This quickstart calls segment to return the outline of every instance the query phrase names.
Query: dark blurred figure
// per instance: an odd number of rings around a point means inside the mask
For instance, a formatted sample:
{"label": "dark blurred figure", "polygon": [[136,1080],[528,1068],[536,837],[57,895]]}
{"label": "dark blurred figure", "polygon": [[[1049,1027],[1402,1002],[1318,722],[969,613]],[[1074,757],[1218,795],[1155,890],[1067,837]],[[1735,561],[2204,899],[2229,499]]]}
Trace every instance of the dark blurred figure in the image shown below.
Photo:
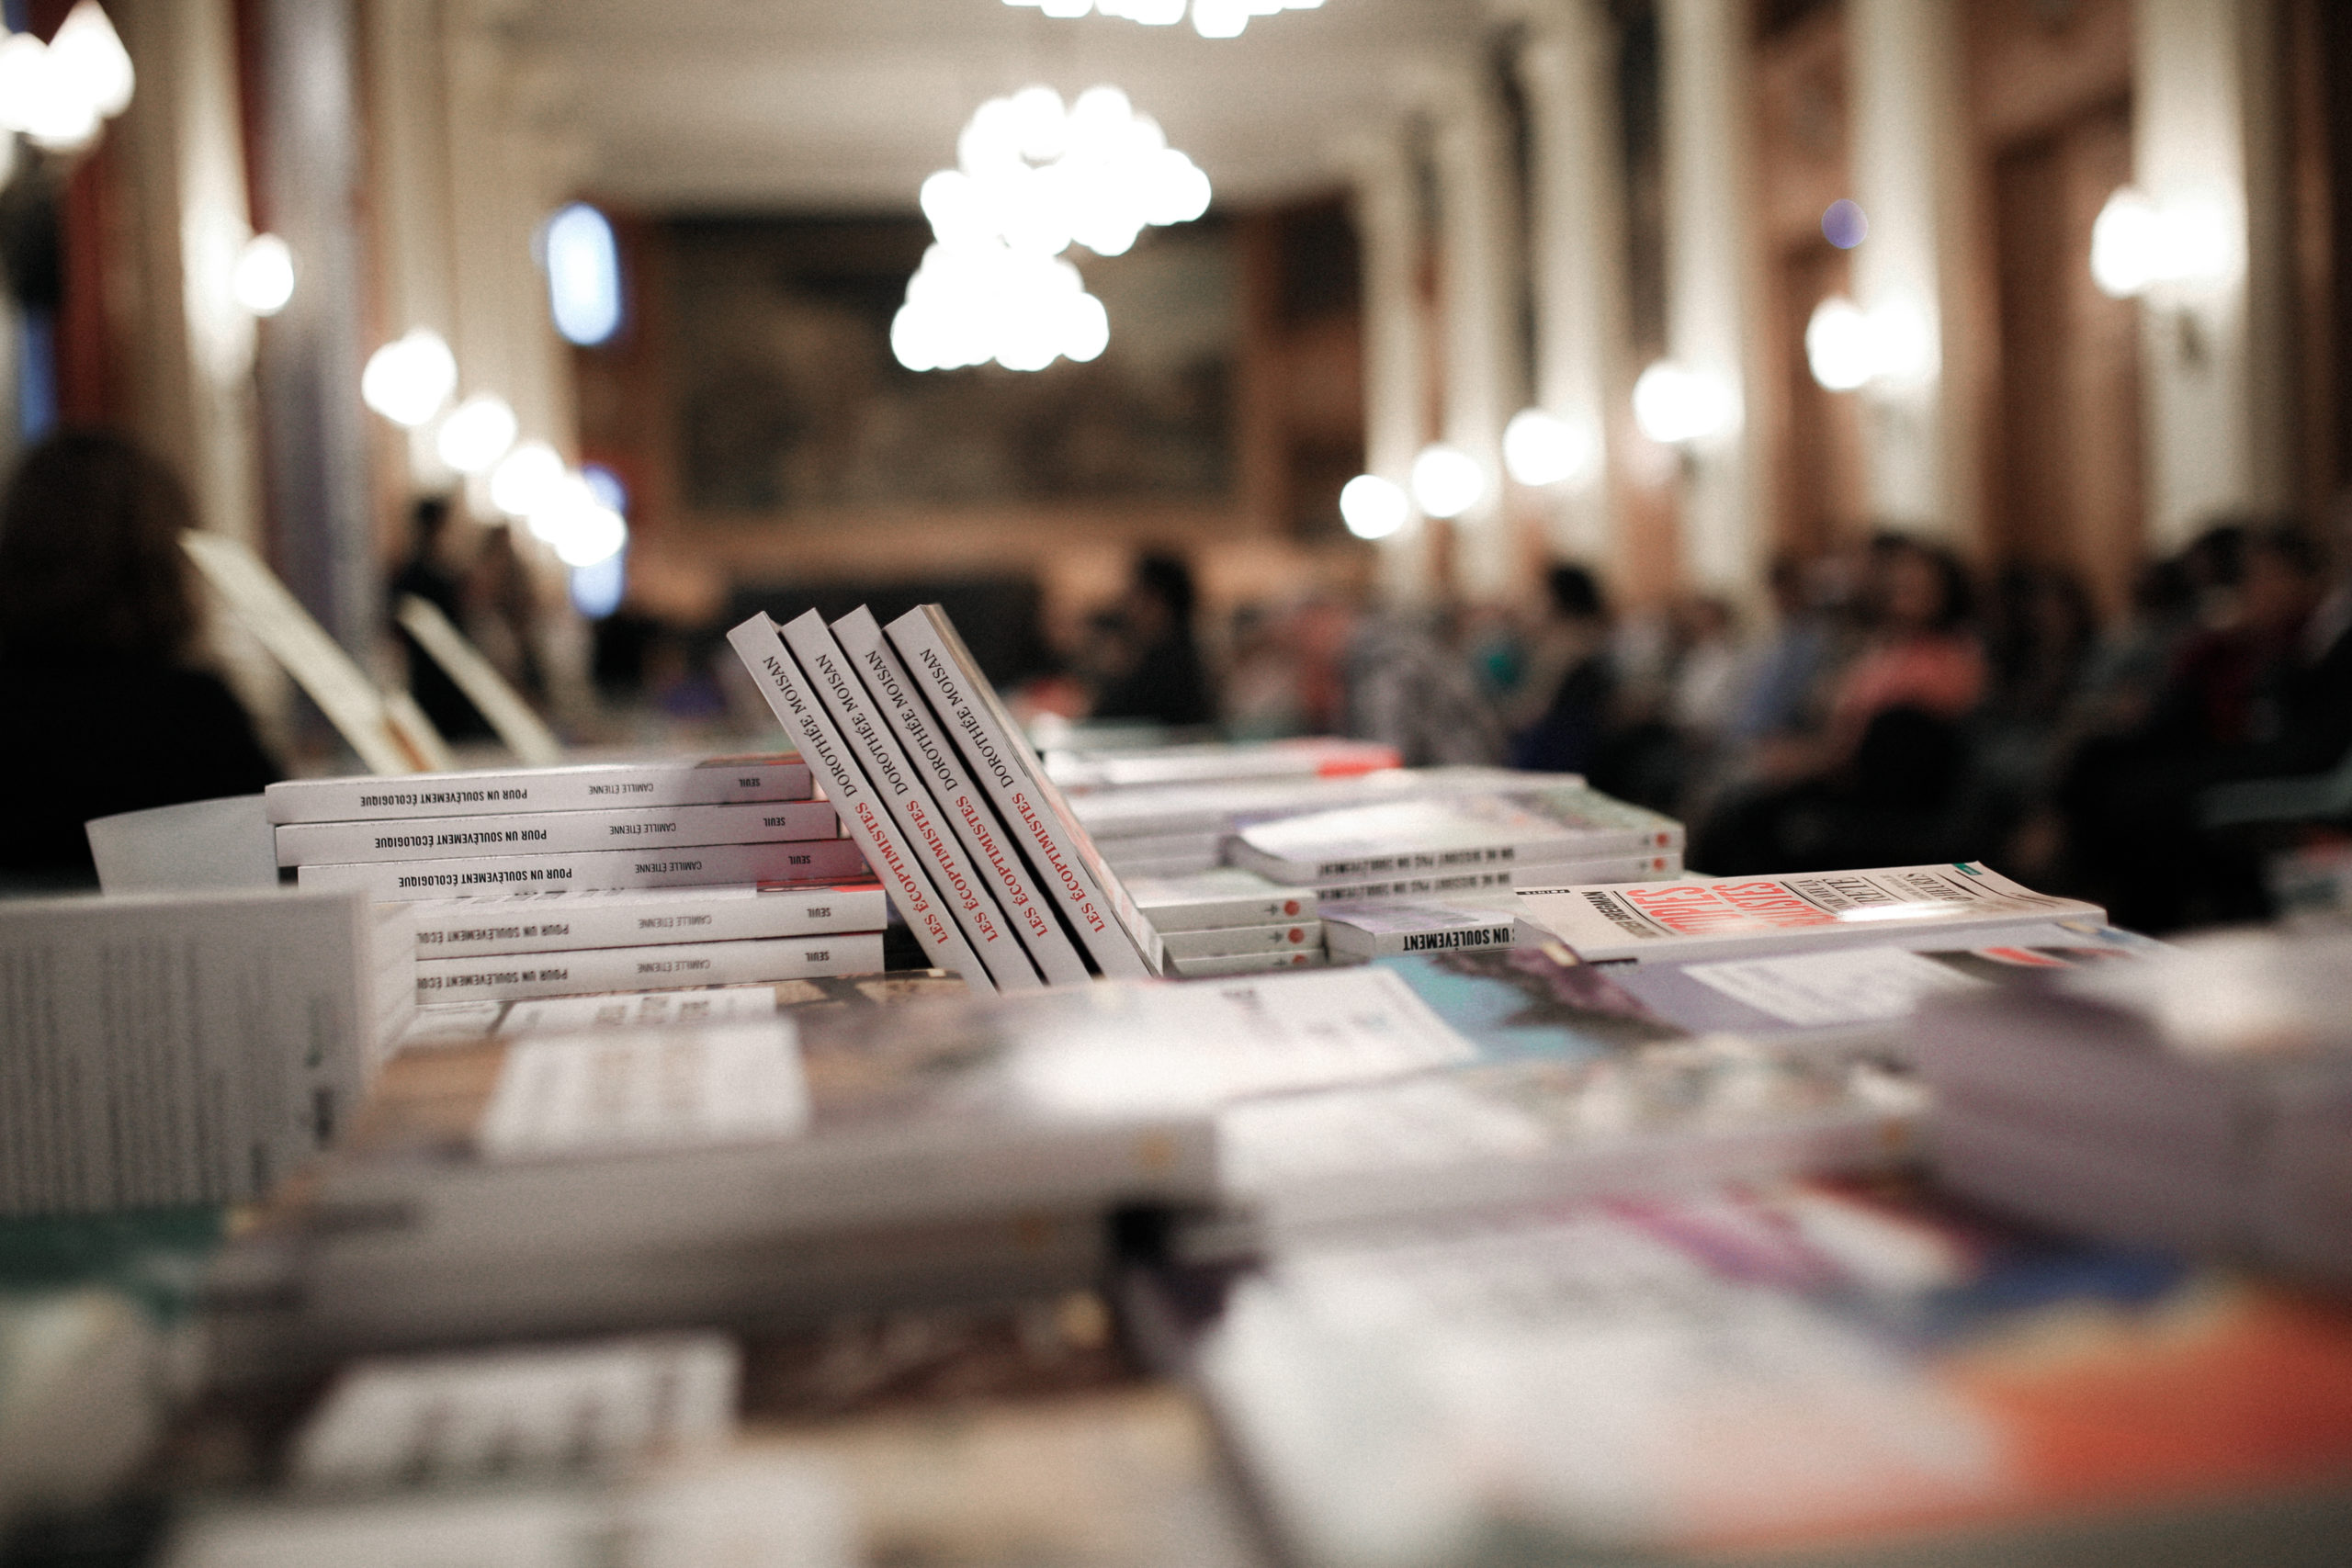
{"label": "dark blurred figure", "polygon": [[[2072,872],[2085,892],[2106,902],[2117,921],[2160,932],[2193,923],[2257,918],[2267,909],[2255,855],[2245,844],[2205,833],[2198,819],[2198,799],[2211,785],[2233,780],[2323,773],[2337,765],[2352,744],[2352,635],[2324,613],[2333,602],[2324,557],[2309,534],[2290,522],[2250,526],[2233,524],[2236,580],[2215,613],[2225,617],[2189,633],[2143,720],[2128,731],[2088,740],[2075,757],[2059,794]],[[2211,555],[2217,527],[2191,547],[2188,556]]]}
{"label": "dark blurred figure", "polygon": [[1610,626],[1607,607],[1596,579],[1582,566],[1564,563],[1551,567],[1546,581],[1551,615],[1533,641],[1528,682],[1532,691],[1550,694],[1534,719],[1511,738],[1508,763],[1514,768],[1550,772],[1589,773],[1599,757],[1610,727],[1618,682],[1607,650]]}
{"label": "dark blurred figure", "polygon": [[[391,608],[396,617],[401,599],[413,595],[434,605],[457,627],[465,623],[461,578],[447,565],[450,501],[445,496],[420,497],[412,508],[412,551],[390,582]],[[394,624],[404,653],[410,694],[443,737],[454,740],[491,738],[492,730],[460,688],[396,618]]]}
{"label": "dark blurred figure", "polygon": [[539,606],[530,570],[514,540],[511,524],[485,528],[481,545],[464,583],[461,600],[467,613],[461,625],[488,660],[524,694],[540,702],[546,699],[547,684],[539,650]]}
{"label": "dark blurred figure", "polygon": [[1750,874],[1970,858],[1986,852],[1980,827],[1969,819],[1975,761],[1965,726],[1986,695],[1986,660],[1972,623],[1973,587],[1960,559],[1939,546],[1887,533],[1873,539],[1868,552],[1867,631],[1860,649],[1832,682],[1826,720],[1818,733],[1759,749],[1759,783],[1726,800],[1697,830],[1690,858],[1696,868],[1720,874]]}
{"label": "dark blurred figure", "polygon": [[1141,556],[1117,611],[1119,657],[1097,694],[1091,716],[1105,719],[1148,719],[1174,728],[1203,726],[1214,721],[1216,709],[1193,626],[1197,595],[1191,570],[1180,557],[1154,551]]}
{"label": "dark blurred figure", "polygon": [[179,536],[194,524],[187,493],[168,468],[125,438],[101,431],[67,431],[26,454],[0,506],[0,732],[17,738],[16,763],[0,771],[0,874],[27,885],[96,886],[96,872],[82,825],[91,818],[194,800],[254,793],[281,775],[258,743],[249,716],[222,681],[192,663],[201,619]]}

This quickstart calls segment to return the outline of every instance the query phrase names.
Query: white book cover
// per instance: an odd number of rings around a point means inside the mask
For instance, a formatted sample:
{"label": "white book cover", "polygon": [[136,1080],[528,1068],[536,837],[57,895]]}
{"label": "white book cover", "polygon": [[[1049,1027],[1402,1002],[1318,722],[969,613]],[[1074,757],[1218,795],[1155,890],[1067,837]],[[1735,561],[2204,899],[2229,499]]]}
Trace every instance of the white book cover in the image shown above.
{"label": "white book cover", "polygon": [[838,814],[828,801],[767,803],[485,815],[457,818],[411,818],[354,823],[313,823],[281,826],[274,829],[278,865],[456,858],[474,854],[573,853],[604,850],[642,850],[840,837]]}
{"label": "white book cover", "polygon": [[778,1017],[778,983],[770,983],[687,991],[654,991],[518,1001],[505,1007],[492,1032],[503,1038],[550,1033],[576,1033],[615,1029],[628,1030],[747,1021]]}
{"label": "white book cover", "polygon": [[887,633],[1008,824],[1022,839],[1022,849],[1043,883],[1058,889],[1056,903],[1106,977],[1142,977],[1150,974],[1148,928],[1068,805],[938,605],[924,605],[888,624]]}
{"label": "white book cover", "polygon": [[944,812],[909,757],[897,730],[876,710],[861,678],[819,614],[812,609],[781,627],[781,634],[819,700],[825,705],[846,743],[855,750],[865,778],[899,829],[902,840],[921,858],[933,886],[1000,991],[1038,989],[1043,981],[992,893],[985,872],[967,857]]}
{"label": "white book cover", "polygon": [[1275,883],[1249,871],[1227,866],[1180,876],[1128,879],[1126,886],[1132,899],[1155,930],[1164,936],[1180,931],[1316,919],[1317,897],[1310,888]]}
{"label": "white book cover", "polygon": [[811,689],[772,618],[760,612],[731,629],[728,637],[774,714],[799,751],[818,769],[826,797],[834,803],[875,875],[884,884],[932,965],[954,973],[977,990],[994,992],[995,984],[940,898],[913,852],[904,844],[857,759]]}
{"label": "white book cover", "polygon": [[1391,802],[1264,822],[1243,828],[1227,852],[1230,862],[1274,878],[1317,885],[1374,878],[1508,868],[1514,863],[1599,858],[1586,852],[1587,837],[1551,817],[1500,795],[1474,795],[1450,799]]}
{"label": "white book cover", "polygon": [[490,856],[409,862],[309,863],[298,869],[301,887],[358,888],[379,902],[573,889],[633,889],[756,884],[831,884],[864,876],[868,870],[856,841],[837,838],[665,849]]}
{"label": "white book cover", "polygon": [[1608,795],[1580,782],[1502,790],[1510,799],[1554,821],[1578,838],[1577,858],[1684,852],[1686,834],[1682,822]]}
{"label": "white book cover", "polygon": [[267,891],[0,900],[0,1214],[87,1213],[254,1199],[330,1143],[364,1092],[376,1053],[370,1032],[379,1022],[370,916],[364,900],[346,894]]}
{"label": "white book cover", "polygon": [[1325,943],[1332,957],[1363,960],[1419,953],[1453,951],[1514,945],[1519,928],[1514,908],[1507,897],[1478,900],[1371,900],[1351,903],[1328,914],[1325,922]]}
{"label": "white book cover", "polygon": [[283,824],[640,807],[734,804],[810,799],[814,791],[810,770],[797,755],[777,754],[396,775],[370,775],[280,782],[266,787],[265,808],[271,823]]}
{"label": "white book cover", "polygon": [[899,658],[871,611],[863,605],[833,625],[834,637],[858,671],[876,706],[901,732],[907,753],[972,859],[990,878],[1002,908],[1049,985],[1081,984],[1091,976],[1052,902],[1032,874],[1011,834]]}
{"label": "white book cover", "polygon": [[887,902],[878,882],[822,886],[575,890],[422,901],[403,906],[416,920],[409,952],[416,958],[448,958],[623,946],[634,943],[729,941],[882,930],[887,922]]}
{"label": "white book cover", "polygon": [[693,942],[418,961],[415,987],[420,1003],[439,1003],[485,998],[514,1000],[653,988],[745,985],[820,976],[879,972],[883,968],[882,935],[878,931],[763,940]]}
{"label": "white book cover", "polygon": [[1216,928],[1170,933],[1159,938],[1163,954],[1188,959],[1262,953],[1320,951],[1323,945],[1323,923],[1318,919],[1249,926]]}
{"label": "white book cover", "polygon": [[1125,838],[1194,833],[1227,834],[1255,822],[1379,803],[1584,787],[1580,774],[1532,773],[1480,765],[1390,770],[1347,777],[1235,781],[1222,784],[1141,788],[1079,795],[1071,805],[1098,842]]}
{"label": "white book cover", "polygon": [[1891,930],[1965,929],[2038,919],[2104,918],[2097,905],[2038,894],[1976,863],[1687,882],[1519,888],[1516,907],[1521,916],[1558,939],[1587,962],[1667,957],[1682,960],[1760,951],[1768,943],[1792,950],[1882,942]]}

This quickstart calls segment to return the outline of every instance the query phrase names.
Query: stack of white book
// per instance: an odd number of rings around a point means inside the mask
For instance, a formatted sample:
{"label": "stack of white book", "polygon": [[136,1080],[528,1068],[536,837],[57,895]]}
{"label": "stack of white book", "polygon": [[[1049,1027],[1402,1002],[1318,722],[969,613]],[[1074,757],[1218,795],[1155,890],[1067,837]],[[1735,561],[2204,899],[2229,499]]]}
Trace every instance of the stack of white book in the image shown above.
{"label": "stack of white book", "polygon": [[1917,1024],[1919,1067],[1937,1096],[1929,1127],[1931,1154],[1944,1181],[1985,1201],[2067,1230],[2112,1239],[2258,1257],[2282,1268],[2352,1280],[2352,937],[2239,932],[2198,938],[2132,966],[2098,965],[2066,974],[2043,989],[2007,989],[1939,998]]}
{"label": "stack of white book", "polygon": [[786,754],[438,774],[296,781],[271,785],[266,798],[281,866],[294,867],[302,886],[357,890],[413,917],[414,997],[429,1004],[772,981],[881,969],[886,904],[831,802],[815,798],[810,769]]}
{"label": "stack of white book", "polygon": [[1258,823],[1239,829],[1226,851],[1228,862],[1279,881],[1312,887],[1326,903],[1482,892],[1537,885],[1584,885],[1651,879],[1680,874],[1683,831],[1679,823],[1576,784],[1365,805]]}
{"label": "stack of white book", "polygon": [[1283,886],[1244,870],[1223,868],[1176,876],[1135,878],[1126,883],[1129,894],[1153,931],[1155,961],[1162,973],[1192,979],[1322,964],[1327,955],[1316,894],[1309,888]]}
{"label": "stack of white book", "polygon": [[1206,779],[1196,782],[1136,782],[1074,796],[1072,806],[1109,863],[1125,875],[1182,875],[1222,864],[1234,834],[1253,824],[1359,806],[1536,789],[1583,788],[1578,775],[1525,773],[1490,767],[1464,766],[1419,769],[1386,768],[1363,772]]}
{"label": "stack of white book", "polygon": [[781,627],[763,613],[734,627],[729,639],[799,754],[810,760],[847,832],[899,910],[933,965],[954,973],[978,991],[1019,991],[1158,973],[1148,927],[942,609],[926,604],[884,626],[865,606],[830,625],[811,610]]}

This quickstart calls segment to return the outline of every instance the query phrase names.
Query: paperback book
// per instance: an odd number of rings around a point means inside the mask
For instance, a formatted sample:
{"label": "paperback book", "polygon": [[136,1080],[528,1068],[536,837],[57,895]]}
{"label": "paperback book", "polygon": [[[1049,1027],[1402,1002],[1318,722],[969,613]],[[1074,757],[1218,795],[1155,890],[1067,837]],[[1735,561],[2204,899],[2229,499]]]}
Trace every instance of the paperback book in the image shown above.
{"label": "paperback book", "polygon": [[483,894],[684,887],[755,884],[797,885],[835,884],[869,874],[858,843],[843,837],[738,844],[558,853],[506,854],[441,860],[307,863],[299,868],[298,882],[303,888],[357,889],[378,903],[440,898]]}
{"label": "paperback book", "polygon": [[1609,886],[1520,886],[1516,905],[1520,916],[1563,942],[1585,962],[1733,955],[1770,942],[1815,947],[1869,944],[1891,930],[1940,929],[1950,931],[2043,919],[2105,918],[2097,905],[2035,893],[1975,862],[1792,875]]}
{"label": "paperback book", "polygon": [[404,906],[415,916],[414,957],[446,959],[659,943],[718,942],[883,930],[888,906],[879,883],[866,880],[816,886],[745,886],[639,890],[567,890],[420,901]]}
{"label": "paperback book", "polygon": [[820,615],[813,609],[786,625],[780,634],[818,699],[824,704],[877,798],[899,828],[902,841],[919,856],[934,889],[999,990],[1014,991],[1039,987],[1040,975],[991,890],[991,881],[967,853],[900,741],[899,730],[873,705],[863,680]]}
{"label": "paperback book", "polygon": [[932,965],[951,971],[978,991],[994,992],[996,985],[946,907],[915,852],[903,839],[851,747],[819,698],[770,617],[762,612],[731,629],[729,641],[750,671],[770,708],[803,757],[810,758],[820,773],[826,797],[835,805],[857,851],[887,889]]}
{"label": "paperback book", "polygon": [[274,824],[366,821],[410,818],[810,800],[814,792],[811,772],[797,755],[786,753],[659,761],[286,781],[272,784],[265,792],[266,812]]}
{"label": "paperback book", "polygon": [[632,851],[832,838],[840,836],[839,816],[828,802],[798,802],[487,814],[458,818],[393,818],[358,822],[291,824],[276,829],[277,862],[282,867],[311,863],[445,859],[477,853],[567,853],[624,849]]}
{"label": "paperback book", "polygon": [[902,663],[872,611],[862,605],[833,625],[835,637],[856,668],[879,712],[900,732],[909,759],[974,864],[981,869],[1047,985],[1082,984],[1090,974],[1051,897],[1032,874],[1015,840]]}
{"label": "paperback book", "polygon": [[510,1000],[655,988],[745,985],[820,976],[880,972],[883,967],[883,938],[879,930],[812,936],[690,942],[421,960],[415,965],[415,991],[420,1003],[488,998]]}
{"label": "paperback book", "polygon": [[1220,868],[1182,876],[1129,879],[1126,886],[1136,906],[1154,930],[1164,936],[1182,931],[1317,919],[1317,897],[1310,887],[1279,885],[1250,872],[1236,868]]}

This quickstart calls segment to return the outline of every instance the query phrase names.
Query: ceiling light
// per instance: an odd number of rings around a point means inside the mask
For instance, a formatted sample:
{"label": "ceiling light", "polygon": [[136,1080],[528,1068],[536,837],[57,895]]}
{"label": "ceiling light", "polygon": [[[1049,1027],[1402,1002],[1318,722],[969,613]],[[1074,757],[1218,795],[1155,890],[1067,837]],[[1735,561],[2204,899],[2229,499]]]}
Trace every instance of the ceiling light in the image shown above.
{"label": "ceiling light", "polygon": [[295,286],[293,260],[286,242],[273,234],[258,234],[247,239],[240,248],[232,271],[232,289],[238,303],[255,317],[276,316],[289,301]]}
{"label": "ceiling light", "polygon": [[361,389],[366,405],[396,423],[413,428],[428,423],[454,391],[458,377],[456,362],[446,342],[430,329],[418,328],[377,350],[364,367]]}
{"label": "ceiling light", "polygon": [[2133,186],[2123,186],[2111,195],[2094,221],[2089,265],[2096,285],[2115,299],[2138,297],[2162,285],[2220,282],[2233,276],[2241,262],[2233,220],[2226,203],[2177,200],[2159,204]]}
{"label": "ceiling light", "polygon": [[1436,518],[1456,518],[1476,505],[1487,491],[1487,475],[1476,458],[1455,447],[1438,443],[1424,448],[1415,458],[1410,472],[1411,496],[1422,513]]}
{"label": "ceiling light", "polygon": [[1585,477],[1599,457],[1600,442],[1589,418],[1565,419],[1541,409],[1530,408],[1518,412],[1506,425],[1503,437],[1504,468],[1513,479],[1523,486],[1543,487]]}
{"label": "ceiling light", "polygon": [[1339,502],[1342,521],[1350,533],[1360,539],[1375,540],[1394,535],[1401,529],[1409,518],[1410,502],[1404,490],[1388,479],[1364,473],[1350,480],[1341,490]]}
{"label": "ceiling light", "polygon": [[445,419],[436,436],[436,449],[443,461],[458,473],[471,475],[488,471],[512,446],[518,433],[518,422],[509,403],[495,395],[477,394],[464,401]]}

